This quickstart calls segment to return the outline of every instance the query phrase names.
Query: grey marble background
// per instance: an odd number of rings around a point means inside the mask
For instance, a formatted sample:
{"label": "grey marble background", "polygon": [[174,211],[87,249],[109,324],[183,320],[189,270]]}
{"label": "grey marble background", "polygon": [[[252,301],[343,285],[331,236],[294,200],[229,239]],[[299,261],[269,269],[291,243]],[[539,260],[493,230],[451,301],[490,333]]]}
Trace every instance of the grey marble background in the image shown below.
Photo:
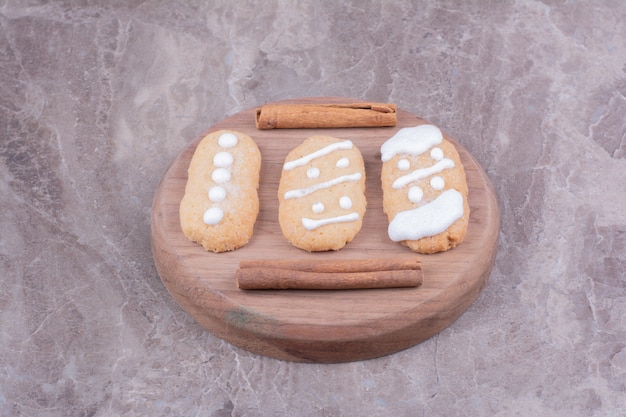
{"label": "grey marble background", "polygon": [[[626,414],[626,9],[624,1],[223,1],[0,1],[0,416],[564,416],[621,416]],[[185,146],[214,123],[241,110],[279,99],[323,95],[342,96],[393,103],[442,127],[473,153],[492,179],[500,204],[502,227],[496,264],[486,288],[463,316],[440,334],[410,349],[374,360],[333,365],[288,363],[252,354],[212,336],[188,317],[167,293],[155,270],[150,251],[150,207],[154,191],[168,164]]]}

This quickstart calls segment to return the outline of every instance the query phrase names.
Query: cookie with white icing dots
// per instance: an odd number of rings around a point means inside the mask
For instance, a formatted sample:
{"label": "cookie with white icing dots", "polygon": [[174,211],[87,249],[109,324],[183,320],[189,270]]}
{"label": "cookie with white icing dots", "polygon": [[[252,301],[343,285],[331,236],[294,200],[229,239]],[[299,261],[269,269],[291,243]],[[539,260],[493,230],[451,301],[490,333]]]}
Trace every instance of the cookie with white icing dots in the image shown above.
{"label": "cookie with white icing dots", "polygon": [[194,153],[188,169],[188,178],[183,199],[180,204],[179,210],[181,229],[187,238],[202,245],[207,251],[222,252],[233,250],[246,245],[251,237],[259,210],[258,186],[261,163],[261,154],[256,144],[251,137],[239,132],[227,130],[221,130],[210,133],[201,140]]}
{"label": "cookie with white icing dots", "polygon": [[462,242],[466,234],[469,220],[468,189],[465,172],[458,153],[454,145],[444,138],[440,129],[433,125],[425,124],[401,129],[381,146],[381,158],[383,163],[381,177],[383,192],[383,208],[389,219],[388,234],[392,241],[400,242],[416,252],[423,253],[434,253],[448,250]]}
{"label": "cookie with white icing dots", "polygon": [[278,192],[279,204],[279,224],[284,235],[291,244],[303,250],[315,251],[339,250],[355,237],[361,228],[366,208],[365,185],[365,170],[362,155],[356,146],[350,141],[327,136],[318,135],[307,138],[303,143],[292,150],[286,157],[281,175]]}

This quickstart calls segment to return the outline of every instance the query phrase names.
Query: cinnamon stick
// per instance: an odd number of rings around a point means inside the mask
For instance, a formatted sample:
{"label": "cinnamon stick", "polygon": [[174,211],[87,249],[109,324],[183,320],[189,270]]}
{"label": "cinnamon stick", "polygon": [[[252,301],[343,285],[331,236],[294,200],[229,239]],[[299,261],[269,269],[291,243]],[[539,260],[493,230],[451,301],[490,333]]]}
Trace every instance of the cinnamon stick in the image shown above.
{"label": "cinnamon stick", "polygon": [[239,265],[241,269],[250,268],[277,268],[313,272],[358,272],[396,270],[421,270],[421,261],[414,257],[400,257],[398,258],[381,258],[338,260],[329,260],[293,259],[265,260],[258,259],[250,260],[241,260]]}
{"label": "cinnamon stick", "polygon": [[396,287],[413,287],[421,285],[421,270],[374,271],[366,272],[331,272],[321,273],[275,268],[248,268],[236,270],[236,278],[240,289],[305,289],[328,290],[355,289],[389,288]]}
{"label": "cinnamon stick", "polygon": [[247,290],[256,289],[304,289],[327,290],[415,287],[421,285],[423,276],[420,261],[413,259],[376,259],[372,260],[322,261],[292,260],[248,260],[240,262],[240,267],[236,272],[236,277],[239,288]]}
{"label": "cinnamon stick", "polygon": [[397,108],[396,104],[380,103],[341,103],[337,104],[268,104],[257,109],[255,118],[256,128],[261,129],[310,128],[376,127],[384,127],[395,126],[397,122]]}

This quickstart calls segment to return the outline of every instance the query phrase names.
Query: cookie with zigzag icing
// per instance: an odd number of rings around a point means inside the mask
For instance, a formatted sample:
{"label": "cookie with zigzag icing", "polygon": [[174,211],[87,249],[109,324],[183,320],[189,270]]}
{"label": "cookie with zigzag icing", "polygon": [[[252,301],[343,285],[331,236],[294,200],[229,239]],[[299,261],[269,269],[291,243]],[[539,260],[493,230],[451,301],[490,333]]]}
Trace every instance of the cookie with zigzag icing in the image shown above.
{"label": "cookie with zigzag icing", "polygon": [[469,221],[468,188],[465,172],[458,153],[453,144],[445,139],[440,129],[433,125],[425,124],[401,129],[381,146],[381,157],[383,164],[381,174],[383,193],[383,208],[389,219],[388,234],[390,239],[408,246],[411,250],[421,253],[434,253],[448,250],[462,242],[466,234]]}

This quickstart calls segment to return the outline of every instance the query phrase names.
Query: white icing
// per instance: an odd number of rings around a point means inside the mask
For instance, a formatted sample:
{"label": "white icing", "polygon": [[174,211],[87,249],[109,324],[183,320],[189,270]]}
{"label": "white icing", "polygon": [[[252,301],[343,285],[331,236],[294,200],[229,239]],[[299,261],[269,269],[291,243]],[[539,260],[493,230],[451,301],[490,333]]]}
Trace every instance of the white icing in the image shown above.
{"label": "white icing", "polygon": [[233,157],[230,153],[226,152],[219,152],[214,156],[213,160],[213,164],[218,167],[226,168],[230,166],[233,162]]}
{"label": "white icing", "polygon": [[300,189],[296,189],[287,191],[284,195],[284,199],[300,198],[319,190],[329,188],[335,185],[350,181],[354,182],[361,179],[361,174],[362,173],[358,172],[353,174],[337,177],[328,181],[316,184],[306,188]]}
{"label": "white icing", "polygon": [[230,148],[236,146],[238,142],[238,139],[236,135],[232,133],[224,133],[219,137],[218,142],[219,146],[223,148]]}
{"label": "white icing", "polygon": [[319,202],[317,202],[312,205],[312,212],[318,214],[324,211],[325,208],[323,203]]}
{"label": "white icing", "polygon": [[404,171],[404,170],[408,170],[410,167],[410,161],[407,159],[400,159],[397,164],[397,168]]}
{"label": "white icing", "polygon": [[211,177],[213,181],[219,184],[222,184],[227,182],[231,180],[231,176],[230,172],[226,169],[222,168],[217,168],[212,172],[212,176]]}
{"label": "white icing", "polygon": [[441,142],[443,138],[441,131],[436,126],[427,124],[414,127],[400,129],[398,132],[384,143],[381,148],[381,158],[384,163],[389,160],[394,156],[398,154],[404,154],[419,155]]}
{"label": "white icing", "polygon": [[435,190],[442,190],[445,186],[445,182],[443,178],[439,176],[434,176],[430,181],[430,186]]}
{"label": "white icing", "polygon": [[313,179],[318,178],[320,174],[320,170],[318,168],[314,167],[307,169],[307,176],[309,179]]}
{"label": "white icing", "polygon": [[313,230],[324,225],[334,223],[347,222],[354,221],[359,219],[359,215],[357,212],[353,212],[346,215],[339,216],[322,219],[317,220],[308,218],[302,218],[302,223],[306,230]]}
{"label": "white icing", "polygon": [[209,199],[213,202],[220,202],[224,200],[226,196],[226,192],[224,188],[220,186],[213,186],[215,187],[211,187],[208,193]]}
{"label": "white icing", "polygon": [[423,191],[421,187],[417,186],[413,186],[411,187],[410,187],[407,194],[408,196],[409,201],[413,202],[414,203],[418,203],[422,200],[423,196]]}
{"label": "white icing", "polygon": [[224,212],[220,208],[216,207],[212,207],[205,211],[203,218],[204,223],[208,225],[214,225],[220,222],[224,216]]}
{"label": "white icing", "polygon": [[391,240],[397,242],[407,240],[417,240],[426,237],[436,235],[444,231],[453,223],[463,215],[463,196],[457,191],[453,189],[449,189],[439,195],[436,199],[429,203],[417,208],[405,211],[399,212],[390,223],[388,229],[388,234]]}
{"label": "white icing", "polygon": [[419,179],[425,178],[431,175],[439,173],[443,171],[444,169],[453,168],[455,165],[453,161],[447,158],[445,158],[433,165],[433,166],[421,169],[416,170],[406,175],[400,177],[395,180],[391,186],[395,189],[399,189],[410,183]]}
{"label": "white icing", "polygon": [[287,171],[306,164],[312,160],[326,155],[331,153],[337,150],[344,149],[350,149],[353,147],[353,143],[349,140],[344,140],[346,141],[336,142],[326,146],[316,151],[306,155],[298,159],[284,163],[283,169]]}
{"label": "white icing", "polygon": [[342,196],[339,201],[339,205],[342,209],[346,209],[347,210],[351,208],[352,208],[352,200],[347,196]]}
{"label": "white icing", "polygon": [[[430,186],[435,190],[442,190],[445,186],[445,180],[437,174],[447,169],[454,168],[456,164],[450,159],[445,157],[443,150],[435,146],[442,142],[443,136],[438,127],[431,125],[421,125],[414,127],[401,129],[381,146],[381,161],[386,162],[395,156],[404,154],[419,155],[431,149],[430,154],[431,158],[437,162],[432,166],[415,170],[396,179],[391,186],[395,189],[400,189],[414,181],[436,175],[430,179]],[[389,238],[394,241],[415,240],[441,233],[463,215],[463,196],[457,190],[451,189],[443,192],[434,200],[425,205],[398,213],[390,223],[388,229]],[[407,197],[413,203],[418,203],[422,201],[424,194],[423,189],[415,185],[408,188]],[[399,170],[410,170],[410,161],[404,158],[398,161],[397,166]]]}
{"label": "white icing", "polygon": [[341,168],[346,168],[349,166],[350,162],[348,158],[346,157],[342,157],[344,158],[339,159],[336,164],[336,167]]}
{"label": "white icing", "polygon": [[443,159],[444,155],[443,151],[441,148],[435,147],[434,149],[433,147],[430,153],[431,158],[438,161]]}
{"label": "white icing", "polygon": [[[213,156],[213,164],[216,168],[211,174],[211,179],[218,184],[223,184],[229,182],[231,178],[231,173],[227,168],[231,166],[234,160],[232,154],[224,151],[220,151]],[[212,207],[204,212],[203,217],[204,224],[213,225],[217,224],[224,218],[224,213],[222,209],[218,207]],[[238,137],[234,133],[222,133],[218,139],[219,146],[223,148],[230,148],[236,146],[238,142]],[[218,203],[222,201],[226,198],[226,190],[220,186],[213,186],[208,191],[208,197],[211,202]]]}

